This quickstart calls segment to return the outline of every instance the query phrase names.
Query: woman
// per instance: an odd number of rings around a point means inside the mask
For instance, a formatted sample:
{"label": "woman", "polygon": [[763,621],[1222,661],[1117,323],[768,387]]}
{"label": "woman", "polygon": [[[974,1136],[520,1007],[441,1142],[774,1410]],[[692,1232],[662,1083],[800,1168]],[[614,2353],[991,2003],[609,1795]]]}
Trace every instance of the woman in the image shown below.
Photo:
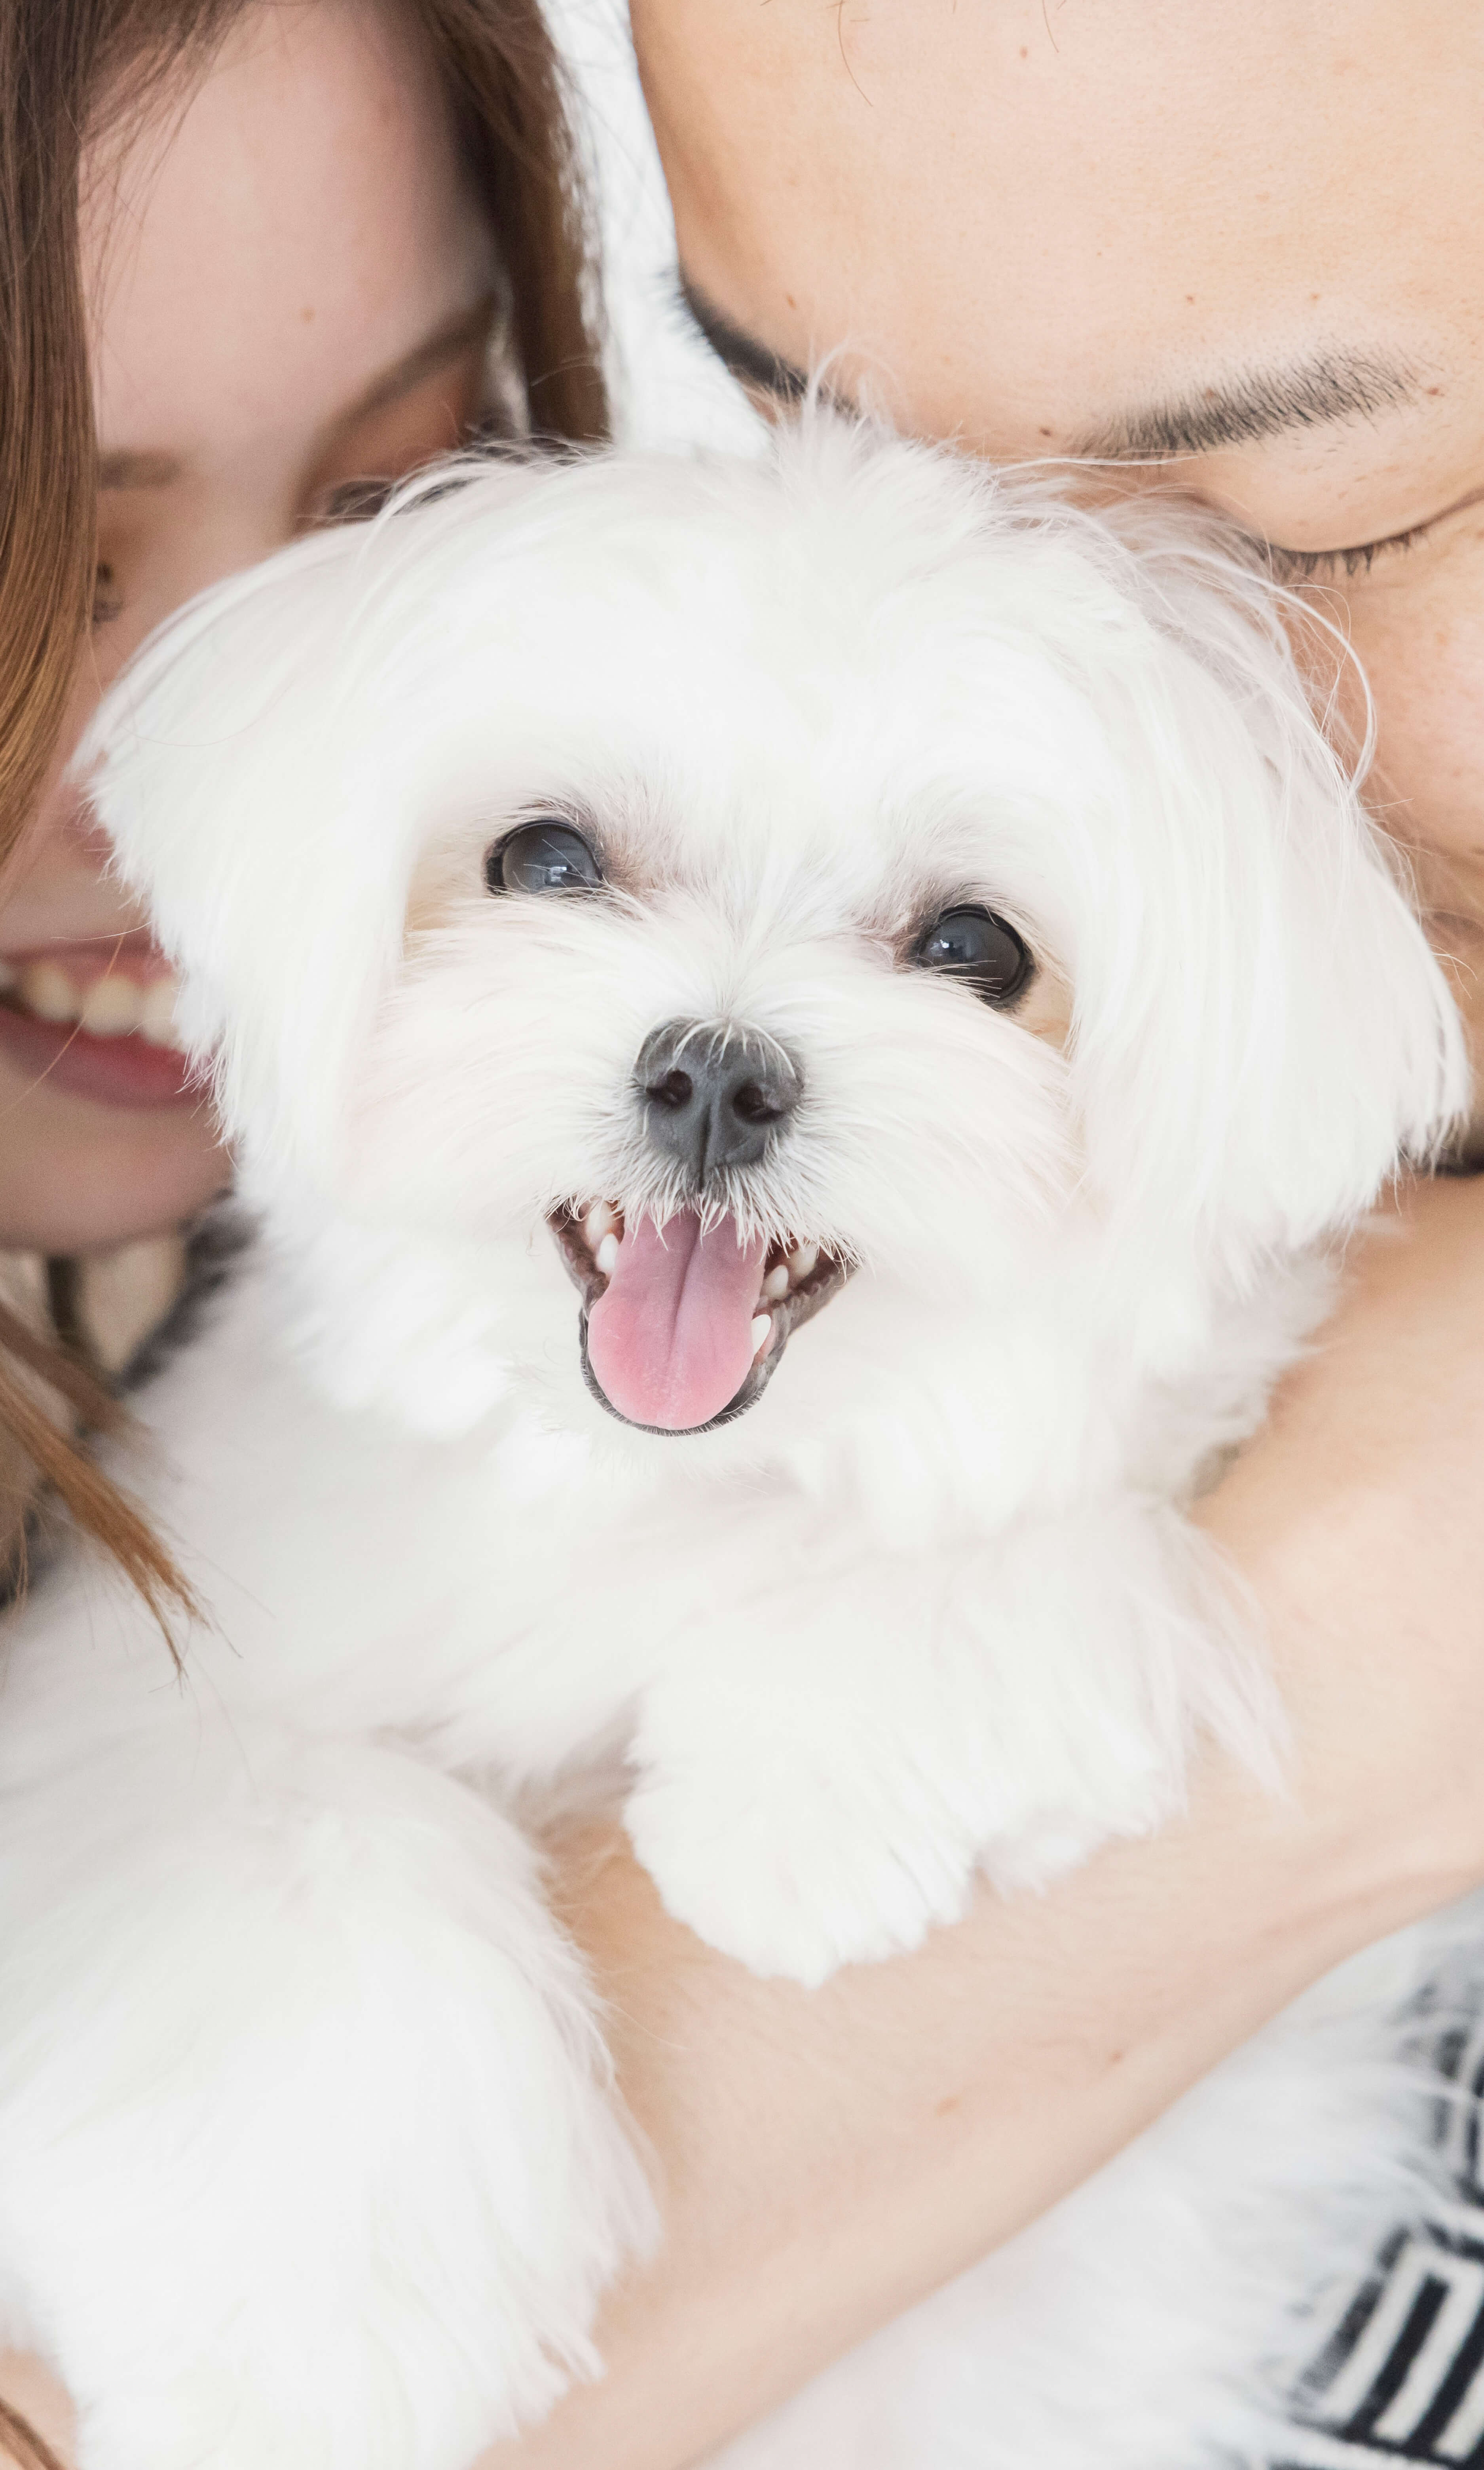
{"label": "woman", "polygon": [[[0,365],[0,857],[10,852],[0,923],[0,1243],[82,1255],[178,1224],[221,1184],[224,1170],[208,1115],[183,1085],[170,1039],[170,989],[139,920],[111,890],[58,773],[99,689],[160,616],[193,592],[333,512],[349,486],[409,470],[494,417],[584,439],[603,429],[602,386],[583,308],[586,247],[568,171],[554,68],[533,5],[451,0],[271,12],[227,0],[23,0],[0,15],[0,300],[7,332]],[[160,1554],[52,1437],[32,1395],[12,1382],[9,1404],[75,1508],[156,1590],[169,1576]]]}
{"label": "woman", "polygon": [[116,1356],[168,1300],[176,1228],[223,1184],[226,1162],[170,1040],[170,984],[141,920],[104,876],[102,855],[58,776],[98,692],[155,621],[194,592],[491,425],[586,440],[605,428],[603,386],[588,314],[589,258],[554,62],[534,0],[325,0],[287,9],[240,0],[10,0],[0,14],[0,1248],[12,1253],[0,1377],[14,1550],[39,1467],[168,1618],[179,1606],[168,1555],[66,1438],[66,1422],[108,1413],[100,1386],[46,1347],[36,1256],[52,1255],[51,1301]]}
{"label": "woman", "polygon": [[[658,2271],[614,2298],[602,2337],[611,2374],[499,2458],[510,2470],[680,2470],[862,2333],[1055,2199],[1293,1992],[1344,1953],[1484,1876],[1484,1820],[1472,1778],[1484,1732],[1484,1659],[1473,1653],[1481,1579],[1474,1471],[1484,1460],[1484,1215],[1479,1189],[1457,1182],[1421,1196],[1406,1237],[1373,1248],[1330,1349],[1210,1506],[1209,1519],[1267,1608],[1300,1741],[1293,1802],[1276,1808],[1215,1767],[1200,1779],[1187,1826],[1102,1859],[1036,1906],[983,1906],[909,1964],[847,1973],[813,1998],[750,1980],[669,1925],[620,1849],[572,1847],[562,1869],[572,1918],[609,1989],[628,2092],[661,2158],[670,2238]],[[885,302],[914,304],[918,323],[887,338],[920,389],[903,405],[921,423],[994,437],[1001,398],[1032,405],[1045,338],[981,315],[970,240],[1037,225],[1050,159],[1091,221],[1118,211],[1085,124],[1038,123],[1022,160],[978,144],[969,100],[996,99],[1015,125],[1020,44],[1061,44],[1070,92],[1098,99],[1063,11],[877,9],[864,29],[839,10],[718,8],[715,0],[647,0],[637,27],[691,267],[715,336],[757,376],[859,336],[880,361]],[[1307,70],[1307,8],[1287,27],[1250,8],[1198,12],[1216,93],[1250,129],[1271,109],[1265,62],[1289,47]],[[1107,92],[1159,115],[1171,17],[1125,11],[1129,55]],[[1389,155],[1395,214],[1407,146],[1424,152],[1426,131],[1405,116],[1411,0],[1393,0],[1385,69],[1403,125]],[[1311,151],[1318,128],[1343,165],[1345,120],[1297,76],[1289,143]],[[985,333],[1002,347],[953,403],[928,394],[958,336]],[[1221,155],[1207,125],[1192,131],[1194,188]],[[1219,195],[1241,245],[1245,171]],[[1109,272],[1113,299],[1148,232],[1135,216],[1127,258]],[[1083,228],[1069,252],[1092,264],[1102,241]],[[1101,331],[1086,363],[1094,388],[1107,356]]]}

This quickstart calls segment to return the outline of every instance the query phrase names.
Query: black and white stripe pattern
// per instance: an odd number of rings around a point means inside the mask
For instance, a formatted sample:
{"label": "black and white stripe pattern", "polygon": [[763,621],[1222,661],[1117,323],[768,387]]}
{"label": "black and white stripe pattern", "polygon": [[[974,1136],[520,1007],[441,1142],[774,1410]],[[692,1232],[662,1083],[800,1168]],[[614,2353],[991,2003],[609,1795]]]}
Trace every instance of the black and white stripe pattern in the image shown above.
{"label": "black and white stripe pattern", "polygon": [[1471,2024],[1449,2023],[1422,2047],[1441,2081],[1434,2129],[1452,2192],[1421,2221],[1397,2230],[1384,2246],[1364,2283],[1341,2307],[1294,2396],[1292,2446],[1267,2470],[1379,2470],[1388,2462],[1449,2465],[1449,2470],[1484,2470],[1484,2152],[1481,2148],[1481,2103],[1484,2099],[1484,2014]]}

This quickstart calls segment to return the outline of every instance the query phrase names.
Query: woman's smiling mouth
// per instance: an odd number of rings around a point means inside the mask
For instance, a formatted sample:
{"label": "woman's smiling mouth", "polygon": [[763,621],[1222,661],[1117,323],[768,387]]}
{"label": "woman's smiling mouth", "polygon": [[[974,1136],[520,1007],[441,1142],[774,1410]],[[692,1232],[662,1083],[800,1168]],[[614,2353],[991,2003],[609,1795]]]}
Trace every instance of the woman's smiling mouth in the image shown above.
{"label": "woman's smiling mouth", "polygon": [[0,957],[0,1047],[28,1077],[100,1105],[123,1108],[192,1107],[201,1104],[201,1084],[188,1077],[187,1061],[175,1042],[174,1007],[178,982],[149,935],[136,931],[74,943],[57,942]]}

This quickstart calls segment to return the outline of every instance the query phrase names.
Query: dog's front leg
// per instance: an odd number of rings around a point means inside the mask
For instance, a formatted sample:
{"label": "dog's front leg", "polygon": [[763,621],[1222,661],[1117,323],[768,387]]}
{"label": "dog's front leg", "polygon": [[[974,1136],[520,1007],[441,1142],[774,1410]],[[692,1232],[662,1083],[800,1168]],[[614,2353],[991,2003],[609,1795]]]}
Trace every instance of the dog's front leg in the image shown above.
{"label": "dog's front leg", "polygon": [[633,1754],[638,1776],[626,1817],[633,1840],[673,1914],[755,1969],[815,1985],[841,1964],[904,1952],[963,1911],[978,1868],[1007,1888],[1043,1884],[1111,1834],[1146,1832],[1179,1806],[1190,1737],[1203,1724],[1259,1771],[1271,1774],[1278,1721],[1270,1687],[1199,1541],[1172,1511],[1125,1500],[1077,1517],[914,1556],[864,1552],[830,1571],[779,1575],[701,1627],[642,1697]]}
{"label": "dog's front leg", "polygon": [[0,1889],[0,2280],[12,2328],[50,2354],[78,2402],[82,2470],[463,2470],[483,2443],[543,2412],[589,2359],[587,2325],[600,2287],[649,2223],[649,2201],[610,2094],[604,2055],[580,1966],[544,1906],[531,1852],[513,1826],[458,1784],[388,1748],[305,1741],[202,1722],[197,1738],[135,1744],[7,1804]]}
{"label": "dog's front leg", "polygon": [[795,1637],[792,1684],[777,1633],[766,1642],[698,1641],[695,1672],[672,1676],[648,1692],[631,1755],[639,1772],[625,1813],[631,1839],[672,1915],[757,1971],[817,1985],[843,1963],[882,1958],[916,1946],[932,1924],[956,1919],[964,1908],[977,1858],[980,1829],[976,1795],[959,1802],[942,1759],[924,1756],[920,1723],[904,1727],[899,1690],[882,1671],[821,1674],[814,1640]]}

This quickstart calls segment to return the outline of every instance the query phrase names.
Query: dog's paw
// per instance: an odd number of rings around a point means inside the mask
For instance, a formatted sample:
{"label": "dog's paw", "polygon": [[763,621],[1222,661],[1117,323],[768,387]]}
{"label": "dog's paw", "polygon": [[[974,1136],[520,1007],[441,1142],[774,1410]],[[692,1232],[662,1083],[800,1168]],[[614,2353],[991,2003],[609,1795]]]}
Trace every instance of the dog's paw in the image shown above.
{"label": "dog's paw", "polygon": [[916,1948],[931,1927],[959,1919],[964,1910],[975,1865],[975,1845],[936,1797],[891,1800],[863,1786],[847,1793],[826,1770],[802,1775],[796,1766],[759,1763],[754,1775],[718,1775],[700,1760],[679,1768],[651,1769],[627,1805],[626,1823],[635,1848],[673,1916],[756,1972],[817,1986],[844,1964],[881,1960]]}

